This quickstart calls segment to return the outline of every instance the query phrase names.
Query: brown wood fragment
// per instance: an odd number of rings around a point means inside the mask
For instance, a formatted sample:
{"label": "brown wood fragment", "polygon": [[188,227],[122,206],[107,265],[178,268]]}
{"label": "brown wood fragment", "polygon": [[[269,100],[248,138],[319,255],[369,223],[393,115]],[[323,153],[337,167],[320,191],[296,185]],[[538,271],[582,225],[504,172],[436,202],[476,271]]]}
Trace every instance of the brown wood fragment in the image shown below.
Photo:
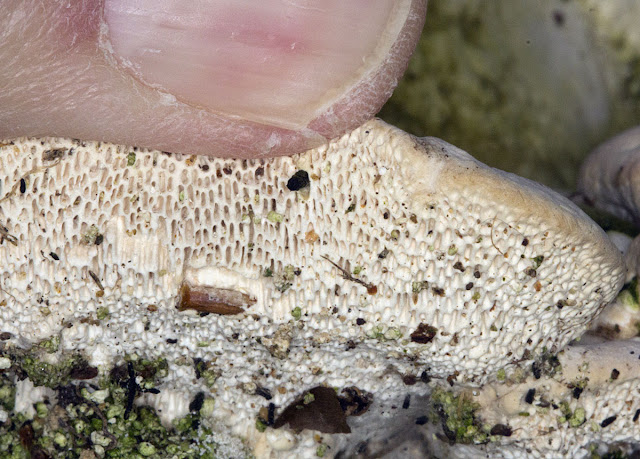
{"label": "brown wood fragment", "polygon": [[230,315],[243,313],[245,309],[256,303],[256,299],[244,293],[235,290],[220,288],[209,286],[195,286],[185,282],[180,289],[180,295],[177,307],[180,311],[189,310],[195,310],[199,312],[205,312],[224,315]]}

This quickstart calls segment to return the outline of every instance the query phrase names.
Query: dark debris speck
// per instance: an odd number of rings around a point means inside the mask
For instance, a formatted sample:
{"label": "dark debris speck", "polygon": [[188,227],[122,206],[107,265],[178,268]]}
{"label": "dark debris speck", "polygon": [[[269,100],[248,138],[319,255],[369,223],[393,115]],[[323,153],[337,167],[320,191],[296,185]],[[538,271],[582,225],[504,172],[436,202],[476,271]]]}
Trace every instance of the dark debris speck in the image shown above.
{"label": "dark debris speck", "polygon": [[409,386],[414,385],[417,383],[417,379],[416,376],[412,375],[404,375],[402,379],[404,384]]}
{"label": "dark debris speck", "polygon": [[421,416],[417,418],[415,422],[416,425],[425,425],[428,421],[428,417],[426,416]]}
{"label": "dark debris speck", "polygon": [[255,394],[265,398],[266,400],[270,400],[272,399],[272,395],[270,390],[269,389],[264,387],[258,386],[256,389]]}
{"label": "dark debris speck", "polygon": [[608,426],[612,424],[617,418],[617,416],[610,416],[602,421],[599,425],[603,428]]}
{"label": "dark debris speck", "polygon": [[307,172],[303,170],[298,170],[288,181],[286,185],[290,191],[296,191],[310,186],[310,181],[309,176]]}
{"label": "dark debris speck", "polygon": [[572,395],[574,399],[579,399],[584,389],[581,387],[578,386],[574,387],[572,391]]}
{"label": "dark debris speck", "polygon": [[502,436],[507,436],[507,437],[512,435],[512,429],[510,426],[503,424],[495,424],[491,429],[490,433],[491,435]]}
{"label": "dark debris speck", "polygon": [[437,333],[437,329],[430,325],[424,323],[420,323],[416,329],[411,333],[410,337],[411,341],[417,343],[421,344],[425,344],[431,342]]}
{"label": "dark debris speck", "polygon": [[536,389],[534,388],[532,388],[527,391],[527,392],[524,399],[526,403],[531,404],[533,403],[536,391]]}
{"label": "dark debris speck", "polygon": [[205,394],[202,390],[195,395],[194,399],[190,402],[189,407],[189,411],[194,414],[199,413],[204,403],[205,398]]}

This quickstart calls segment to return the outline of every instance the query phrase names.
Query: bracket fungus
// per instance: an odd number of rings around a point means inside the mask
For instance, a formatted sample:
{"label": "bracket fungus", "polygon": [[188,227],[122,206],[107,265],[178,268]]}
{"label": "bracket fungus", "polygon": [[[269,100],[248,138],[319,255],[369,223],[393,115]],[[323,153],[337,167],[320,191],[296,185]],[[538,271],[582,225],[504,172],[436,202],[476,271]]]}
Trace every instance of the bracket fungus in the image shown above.
{"label": "bracket fungus", "polygon": [[[371,395],[367,416],[407,404],[406,396],[432,378],[479,386],[495,378],[496,372],[532,362],[548,351],[555,353],[586,330],[590,321],[618,292],[626,276],[621,255],[602,230],[568,200],[538,184],[483,165],[458,148],[436,138],[416,138],[375,119],[330,144],[299,155],[268,160],[235,160],[176,155],[100,143],[52,138],[14,140],[0,146],[0,220],[3,241],[0,245],[0,331],[22,346],[57,336],[60,352],[84,351],[94,366],[114,365],[126,354],[171,361],[166,387],[188,398],[206,389],[215,397],[214,417],[248,441],[257,456],[276,451],[299,452],[337,447],[341,440],[325,434],[320,441],[306,430],[295,436],[289,430],[272,428],[283,409],[312,387],[354,388]],[[187,285],[199,313],[176,308]]]}
{"label": "bracket fungus", "polygon": [[640,125],[621,133],[597,147],[587,158],[581,169],[578,184],[578,190],[588,203],[620,217],[640,224],[640,189],[637,178],[640,167]]}
{"label": "bracket fungus", "polygon": [[578,186],[578,197],[587,204],[633,223],[627,232],[636,237],[634,239],[619,233],[609,233],[612,238],[618,240],[624,253],[624,259],[627,271],[625,288],[594,322],[592,330],[596,333],[609,338],[620,339],[636,336],[640,333],[640,309],[637,280],[640,273],[640,240],[638,226],[640,222],[640,188],[638,179],[640,172],[640,125],[621,133],[596,148],[588,157],[581,169]]}

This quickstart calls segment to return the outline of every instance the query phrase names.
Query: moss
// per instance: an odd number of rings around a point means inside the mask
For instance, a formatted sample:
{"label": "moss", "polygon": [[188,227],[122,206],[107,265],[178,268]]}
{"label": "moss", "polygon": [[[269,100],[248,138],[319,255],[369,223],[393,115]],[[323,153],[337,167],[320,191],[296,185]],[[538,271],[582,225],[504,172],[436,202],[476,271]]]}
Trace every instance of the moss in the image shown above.
{"label": "moss", "polygon": [[[165,429],[154,410],[145,406],[128,405],[131,398],[125,383],[129,381],[131,368],[140,388],[134,398],[147,386],[156,384],[166,375],[167,365],[165,359],[145,360],[131,356],[124,366],[116,367],[95,386],[76,381],[65,385],[56,385],[57,406],[38,402],[35,406],[36,413],[33,420],[28,420],[21,414],[12,414],[7,421],[0,426],[0,458],[57,457],[78,458],[92,452],[99,457],[112,458],[129,458],[136,457],[215,458],[217,445],[213,440],[213,432],[201,422],[200,411],[194,411],[184,418],[177,420],[173,429]],[[5,410],[11,411],[15,394],[15,381],[19,373],[24,374],[24,355],[12,357],[21,363],[0,374],[0,402]],[[82,360],[81,356],[73,355],[64,361]],[[35,361],[25,366],[37,365]],[[214,400],[209,399],[209,406]]]}
{"label": "moss", "polygon": [[575,428],[585,423],[586,419],[586,413],[584,408],[580,407],[578,407],[572,414],[568,419],[569,423],[570,426]]}
{"label": "moss", "polygon": [[284,216],[274,211],[269,211],[267,215],[267,220],[273,223],[280,223],[284,221]]}
{"label": "moss", "polygon": [[80,355],[76,354],[63,358],[60,362],[54,364],[46,362],[39,358],[38,353],[29,353],[20,359],[19,367],[33,383],[36,386],[45,386],[51,388],[56,388],[68,384],[70,380],[72,370],[84,361]]}
{"label": "moss", "polygon": [[424,290],[428,289],[429,286],[427,281],[415,281],[417,282],[412,282],[412,292],[415,294],[419,293]]}
{"label": "moss", "polygon": [[436,423],[441,423],[444,433],[451,442],[470,444],[471,443],[482,443],[491,439],[490,434],[490,427],[482,423],[476,414],[480,406],[472,400],[464,393],[459,394],[439,388],[435,388],[431,396],[431,401],[433,410],[431,417]]}
{"label": "moss", "polygon": [[533,265],[533,269],[536,270],[539,268],[544,260],[544,256],[540,255],[539,255],[532,258]]}
{"label": "moss", "polygon": [[260,419],[256,419],[256,425],[255,423],[256,428],[259,432],[263,432],[266,431],[267,427],[267,424],[263,421]]}
{"label": "moss", "polygon": [[326,453],[327,449],[327,445],[325,444],[321,444],[317,447],[316,452],[316,456],[319,457],[324,457]]}
{"label": "moss", "polygon": [[134,166],[136,161],[136,153],[134,152],[130,152],[127,156],[127,166]]}
{"label": "moss", "polygon": [[58,351],[60,343],[60,335],[54,335],[49,338],[42,341],[37,346],[43,349],[48,353],[54,353]]}
{"label": "moss", "polygon": [[536,379],[538,379],[544,375],[552,378],[556,373],[561,372],[562,367],[556,354],[551,353],[545,346],[541,353],[532,364],[532,371]]}
{"label": "moss", "polygon": [[109,309],[106,307],[99,307],[96,311],[96,315],[98,320],[103,320],[109,317],[110,313],[109,314]]}
{"label": "moss", "polygon": [[103,237],[99,230],[97,226],[93,225],[91,225],[87,231],[83,234],[83,242],[88,245],[90,245],[94,244]]}
{"label": "moss", "polygon": [[625,284],[623,288],[616,299],[623,304],[628,308],[632,310],[637,311],[640,307],[640,299],[638,293],[638,280],[635,276],[629,283]]}
{"label": "moss", "polygon": [[[620,86],[611,103],[613,119],[594,122],[591,115],[575,114],[579,111],[594,113],[599,106],[591,101],[598,100],[592,88],[601,86],[587,75],[582,78],[574,78],[584,66],[575,67],[568,63],[568,71],[562,72],[563,64],[555,67],[554,73],[542,70],[553,55],[553,49],[542,47],[547,40],[525,40],[521,30],[535,30],[543,34],[546,20],[544,7],[527,7],[521,2],[452,2],[445,0],[430,0],[423,33],[405,74],[392,96],[380,113],[381,118],[413,134],[437,136],[467,151],[489,165],[510,171],[559,188],[571,188],[584,155],[597,144],[616,132],[640,122],[640,63],[637,47],[623,41],[618,47],[626,50],[617,57],[622,67],[615,76],[615,86]],[[596,45],[580,60],[585,63],[593,61]],[[520,27],[510,27],[506,23],[510,18],[513,23],[520,14]],[[571,22],[574,26],[583,19]],[[561,49],[563,45],[549,45]],[[612,69],[604,68],[603,74]]]}

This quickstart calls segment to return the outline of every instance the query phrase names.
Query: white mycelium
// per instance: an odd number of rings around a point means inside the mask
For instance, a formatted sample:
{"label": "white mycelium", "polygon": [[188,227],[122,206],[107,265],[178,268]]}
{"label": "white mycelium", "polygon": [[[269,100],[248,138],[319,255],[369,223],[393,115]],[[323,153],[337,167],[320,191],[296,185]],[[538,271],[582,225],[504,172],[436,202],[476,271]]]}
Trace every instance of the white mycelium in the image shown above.
{"label": "white mycelium", "polygon": [[[258,410],[268,404],[255,387],[268,388],[279,411],[305,390],[323,384],[341,389],[353,385],[372,393],[379,403],[405,395],[401,377],[422,375],[480,384],[495,376],[497,370],[565,345],[585,330],[590,320],[619,290],[625,273],[619,252],[596,225],[567,200],[532,182],[484,166],[459,149],[435,138],[416,139],[376,119],[327,146],[292,157],[250,162],[181,156],[104,144],[59,139],[21,140],[4,144],[0,150],[0,218],[2,242],[0,246],[0,328],[24,345],[60,333],[63,350],[85,350],[92,363],[106,365],[126,354],[167,358],[171,365],[167,388],[183,390],[186,399],[205,385],[194,373],[191,358],[201,358],[219,378],[207,388],[216,398],[216,416],[255,445],[293,449],[292,440],[257,433],[254,428]],[[225,316],[176,310],[182,286],[187,285],[230,296],[243,313]],[[301,170],[309,175],[308,187],[300,188],[288,180]],[[299,447],[317,448],[313,436],[302,434]]]}

